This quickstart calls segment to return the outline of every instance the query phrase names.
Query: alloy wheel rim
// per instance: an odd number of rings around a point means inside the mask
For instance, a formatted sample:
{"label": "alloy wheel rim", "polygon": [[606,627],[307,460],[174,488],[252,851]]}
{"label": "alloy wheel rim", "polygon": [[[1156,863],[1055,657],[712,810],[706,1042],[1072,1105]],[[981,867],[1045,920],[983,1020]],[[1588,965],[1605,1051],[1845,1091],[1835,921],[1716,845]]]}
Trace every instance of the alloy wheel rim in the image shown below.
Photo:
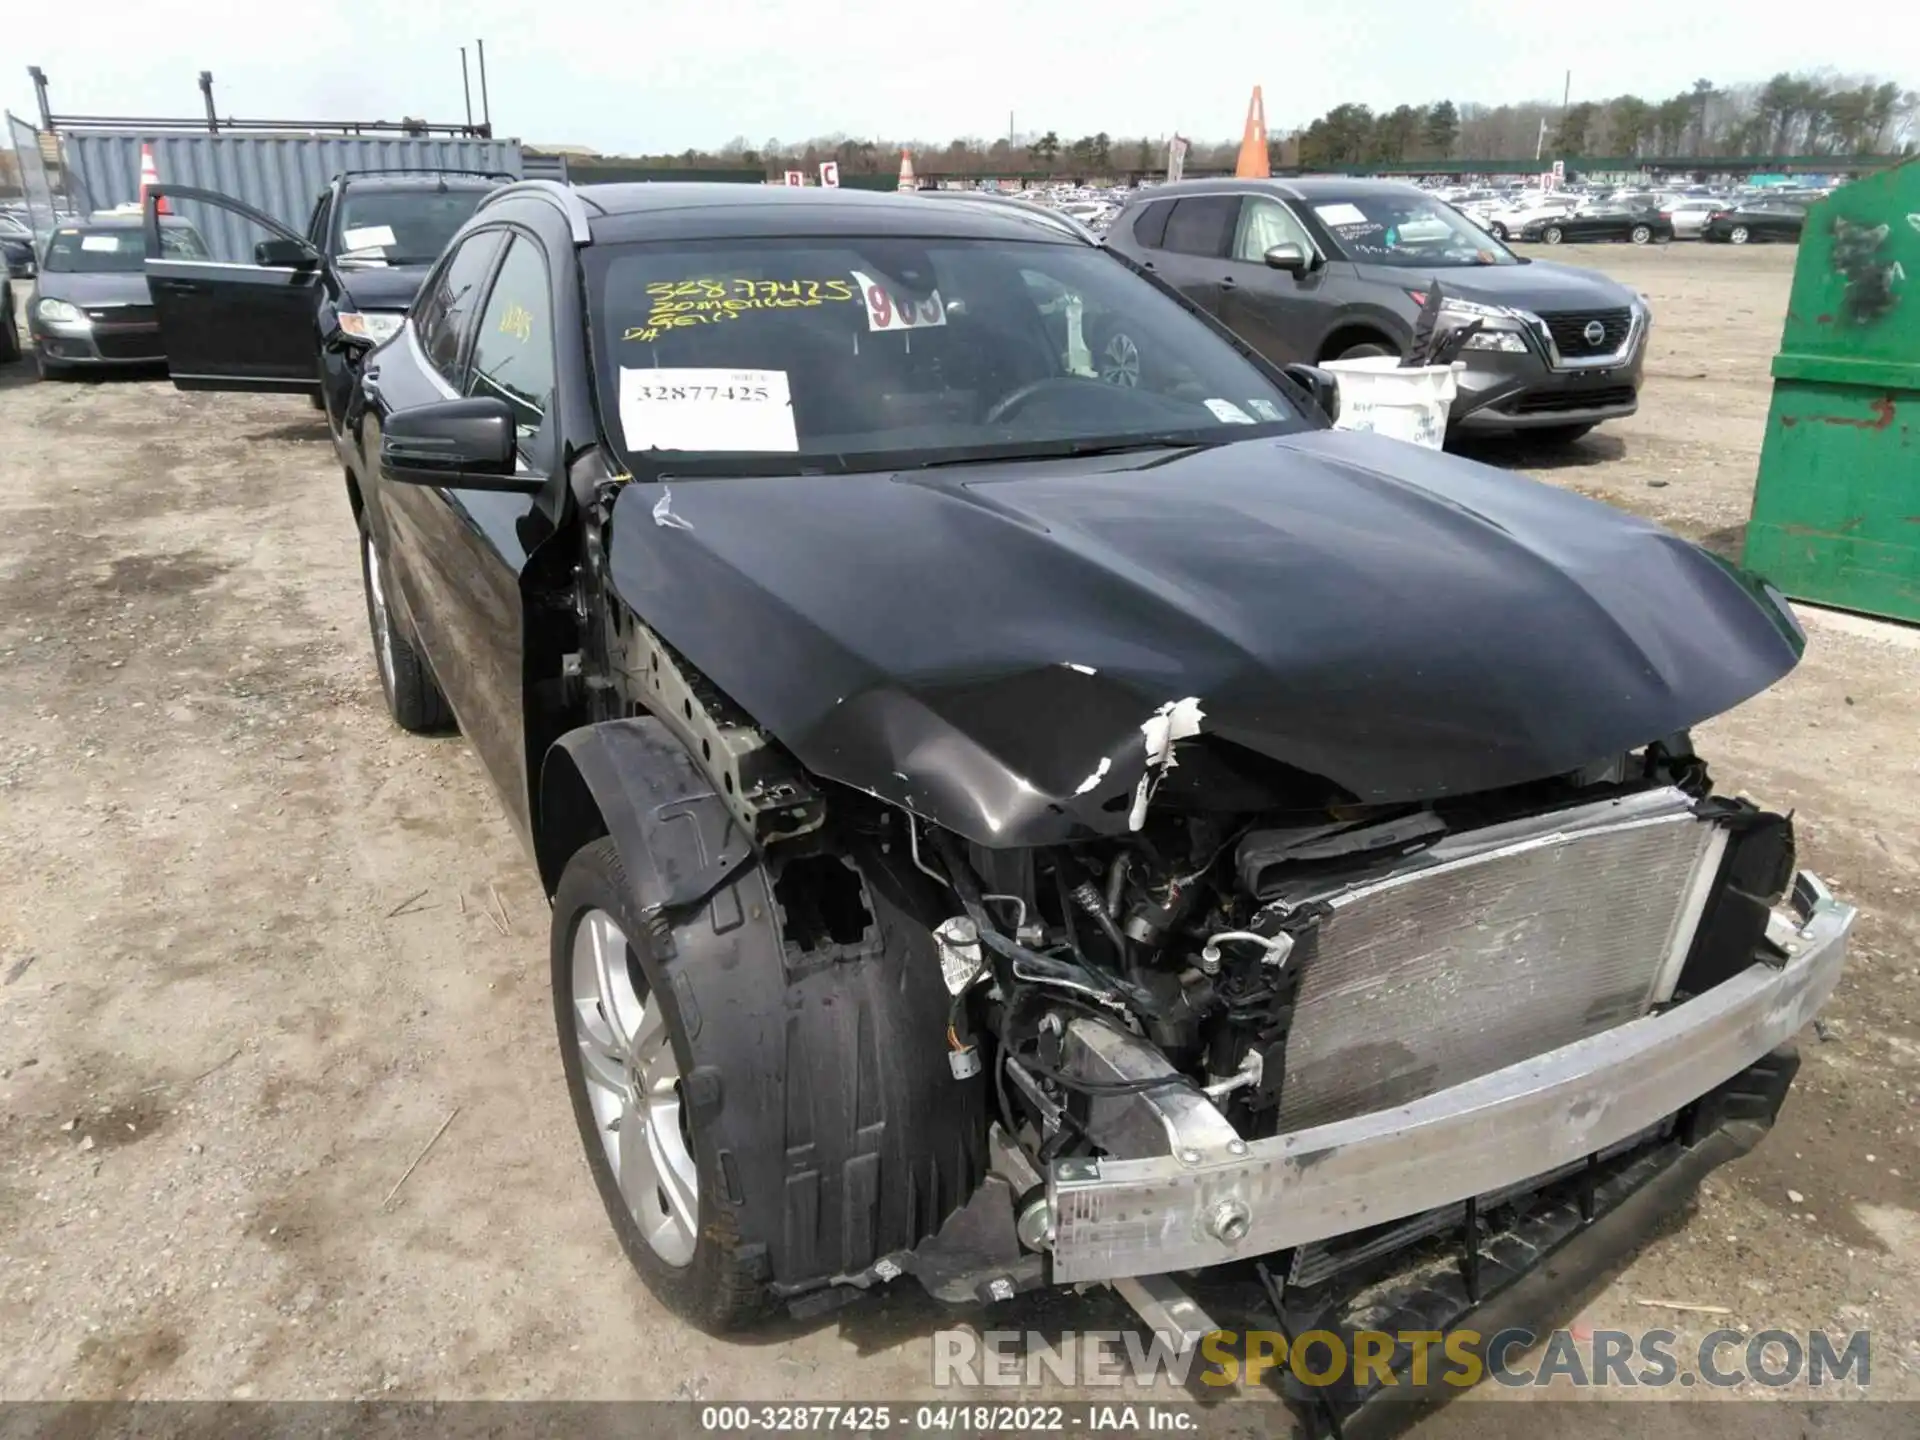
{"label": "alloy wheel rim", "polygon": [[1113,334],[1103,348],[1101,357],[1100,378],[1108,383],[1129,388],[1138,388],[1141,365],[1138,347],[1125,332]]}
{"label": "alloy wheel rim", "polygon": [[613,917],[596,908],[583,916],[573,936],[570,965],[576,1036],[585,1084],[602,1150],[634,1223],[657,1257],[677,1268],[690,1263],[697,1243],[699,1207],[698,1171],[688,1140],[679,1071],[661,1005],[636,982],[637,970],[628,940]]}

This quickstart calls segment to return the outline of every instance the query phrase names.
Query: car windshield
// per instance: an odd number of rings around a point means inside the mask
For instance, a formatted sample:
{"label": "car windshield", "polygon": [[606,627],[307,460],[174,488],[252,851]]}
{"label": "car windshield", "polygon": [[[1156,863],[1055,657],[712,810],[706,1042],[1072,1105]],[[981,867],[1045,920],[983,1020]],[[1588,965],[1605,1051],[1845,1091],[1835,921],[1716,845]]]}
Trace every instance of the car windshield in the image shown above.
{"label": "car windshield", "polygon": [[1315,215],[1327,227],[1344,258],[1354,263],[1424,269],[1519,264],[1518,258],[1454,208],[1423,195],[1387,192],[1358,194],[1342,199],[1316,199],[1309,202]]}
{"label": "car windshield", "polygon": [[[42,266],[47,272],[136,273],[142,271],[145,257],[143,232],[134,226],[101,227],[62,226],[52,232]],[[169,259],[200,260],[212,258],[198,232],[189,225],[173,224],[161,226],[162,255]]]}
{"label": "car windshield", "polygon": [[1110,255],[1083,245],[1039,241],[827,237],[593,247],[585,254],[605,429],[634,465],[733,474],[795,468],[848,471],[1165,446],[1210,445],[1315,427],[1299,396],[1195,315]]}
{"label": "car windshield", "polygon": [[373,265],[425,265],[436,260],[456,231],[471,217],[486,192],[472,188],[441,190],[423,188],[360,190],[347,188],[339,237],[339,258],[349,263]]}

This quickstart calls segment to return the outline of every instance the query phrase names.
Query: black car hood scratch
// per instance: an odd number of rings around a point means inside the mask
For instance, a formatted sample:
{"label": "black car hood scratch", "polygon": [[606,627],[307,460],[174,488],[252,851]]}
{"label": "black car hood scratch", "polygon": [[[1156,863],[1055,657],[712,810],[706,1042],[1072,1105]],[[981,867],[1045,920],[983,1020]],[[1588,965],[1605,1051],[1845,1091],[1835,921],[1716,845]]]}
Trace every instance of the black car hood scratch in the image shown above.
{"label": "black car hood scratch", "polygon": [[654,630],[816,774],[866,790],[985,845],[1029,845],[1125,831],[1136,819],[1143,778],[1153,799],[1198,730],[1364,803],[1437,799],[1561,774],[1694,725],[1757,693],[1794,667],[1802,645],[1797,626],[1752,578],[1653,524],[1540,482],[1387,439],[1321,431],[1217,447],[1143,470],[1144,457],[995,464],[916,473],[674,480],[665,524],[659,484],[629,484],[613,510],[610,562],[614,589]]}

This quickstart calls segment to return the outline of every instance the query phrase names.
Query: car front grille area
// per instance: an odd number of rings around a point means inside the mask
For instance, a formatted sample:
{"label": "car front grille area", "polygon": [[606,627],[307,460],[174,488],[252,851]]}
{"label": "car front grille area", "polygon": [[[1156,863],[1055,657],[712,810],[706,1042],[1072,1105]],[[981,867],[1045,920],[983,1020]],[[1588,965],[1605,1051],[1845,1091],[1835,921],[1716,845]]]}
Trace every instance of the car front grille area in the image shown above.
{"label": "car front grille area", "polygon": [[150,305],[111,306],[87,307],[85,312],[89,319],[99,325],[122,326],[153,326],[157,323],[154,308]]}
{"label": "car front grille area", "polygon": [[1632,386],[1611,386],[1572,390],[1561,390],[1525,393],[1500,407],[1505,412],[1516,416],[1579,412],[1633,405],[1636,400],[1636,392]]}
{"label": "car front grille area", "polygon": [[165,358],[157,332],[153,330],[132,330],[124,334],[97,328],[93,335],[94,345],[101,359],[118,361],[161,360]]}
{"label": "car front grille area", "polygon": [[[1631,312],[1626,308],[1541,313],[1542,318],[1563,358],[1580,359],[1616,353],[1623,347],[1631,329]],[[1598,322],[1597,338],[1591,338],[1590,329]]]}

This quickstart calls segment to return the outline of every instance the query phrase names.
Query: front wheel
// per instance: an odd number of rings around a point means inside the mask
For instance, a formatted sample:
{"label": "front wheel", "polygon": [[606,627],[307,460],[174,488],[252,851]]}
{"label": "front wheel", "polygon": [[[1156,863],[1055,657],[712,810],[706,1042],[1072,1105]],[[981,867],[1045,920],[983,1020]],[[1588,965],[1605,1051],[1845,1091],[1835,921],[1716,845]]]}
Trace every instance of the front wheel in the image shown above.
{"label": "front wheel", "polygon": [[1741,224],[1732,228],[1728,235],[1729,242],[1736,245],[1743,245],[1749,242],[1750,238],[1749,228]]}
{"label": "front wheel", "polygon": [[1508,239],[1508,232],[1506,226],[1498,222],[1494,222],[1489,227],[1489,232],[1495,239],[1504,242]]}
{"label": "front wheel", "polygon": [[[945,1055],[950,1006],[930,933],[897,905],[901,876],[876,857],[873,875],[838,853],[797,856],[745,868],[706,904],[647,914],[633,879],[616,841],[604,838],[583,846],[566,865],[552,898],[551,969],[557,1030],[570,1097],[592,1177],[624,1252],[649,1289],[680,1317],[713,1334],[740,1328],[765,1314],[780,1287],[807,1292],[917,1246],[971,1195],[984,1168],[985,1081],[956,1078]],[[690,760],[650,776],[660,796],[685,794]],[[633,862],[657,869],[663,858],[643,850]]]}
{"label": "front wheel", "polygon": [[650,945],[653,929],[636,909],[631,885],[614,841],[602,839],[577,852],[563,874],[553,900],[552,976],[556,1018],[567,1084],[593,1178],[625,1254],[655,1294],[690,1322],[713,1332],[736,1328],[764,1311],[767,1299],[758,1253],[744,1246],[729,1210],[714,1201],[719,1184],[712,1147],[695,1131],[694,1110],[684,1093],[682,1057],[689,1044],[678,1004]]}
{"label": "front wheel", "polygon": [[1542,238],[1547,245],[1560,245],[1564,239],[1564,233],[1560,226],[1549,226],[1544,230]]}
{"label": "front wheel", "polygon": [[1630,232],[1629,237],[1632,244],[1643,246],[1651,242],[1653,235],[1651,228],[1645,225],[1635,225]]}

